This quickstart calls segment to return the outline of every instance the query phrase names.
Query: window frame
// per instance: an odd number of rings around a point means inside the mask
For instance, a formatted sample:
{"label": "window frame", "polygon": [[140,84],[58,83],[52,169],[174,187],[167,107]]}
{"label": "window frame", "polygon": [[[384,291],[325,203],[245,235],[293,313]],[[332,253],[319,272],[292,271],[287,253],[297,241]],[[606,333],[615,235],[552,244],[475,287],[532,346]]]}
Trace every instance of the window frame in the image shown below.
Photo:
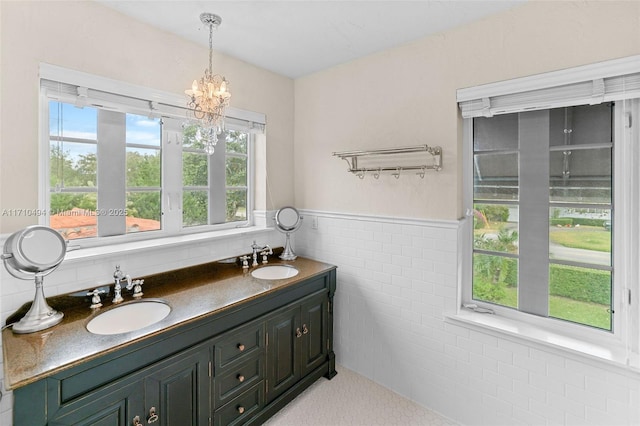
{"label": "window frame", "polygon": [[[253,211],[255,203],[255,156],[257,152],[254,147],[257,133],[263,133],[266,120],[264,114],[232,108],[227,109],[227,122],[229,128],[247,133],[247,219],[243,221],[228,222],[187,227],[182,227],[182,145],[177,130],[170,136],[166,131],[163,123],[161,139],[161,229],[156,231],[68,240],[73,248],[89,248],[162,238],[200,234],[213,237],[217,234],[228,235],[231,229],[242,227],[244,229],[255,226],[256,219]],[[130,98],[134,102],[146,104],[147,108],[120,106],[116,103],[104,102],[110,109],[114,108],[119,112],[160,117],[166,122],[180,123],[189,120],[183,97],[169,93],[47,64],[40,63],[40,79],[89,88],[105,94]],[[50,169],[49,158],[49,101],[53,100],[72,104],[89,99],[64,93],[52,93],[41,85],[40,90],[39,101],[39,170],[38,189],[39,211],[47,213],[39,217],[39,224],[48,225],[51,190],[49,180]],[[167,214],[170,206],[175,207],[179,202],[179,214]]]}
{"label": "window frame", "polygon": [[[640,75],[640,56],[596,64],[459,90],[458,99],[462,113],[462,183],[463,195],[462,206],[466,216],[461,220],[460,245],[460,269],[457,313],[471,314],[479,324],[496,324],[496,330],[520,329],[517,324],[524,324],[542,332],[548,345],[553,339],[551,335],[564,336],[568,340],[625,348],[628,363],[638,363],[638,349],[640,334],[638,327],[638,310],[633,308],[638,304],[638,264],[639,256],[638,225],[634,223],[634,214],[640,206],[640,173],[632,166],[640,157],[638,142],[638,125],[629,127],[627,123],[640,122],[640,93],[636,90],[631,90],[616,99],[606,99],[616,101],[614,112],[613,185],[612,216],[614,224],[612,235],[613,300],[612,331],[604,330],[551,317],[541,317],[505,307],[476,300],[472,297],[473,257],[473,201],[474,197],[473,146],[473,119],[468,109],[471,104],[476,111],[474,116],[491,116],[495,113],[507,113],[604,102],[606,97],[584,97],[557,104],[541,103],[537,105],[524,103],[519,107],[513,103],[509,108],[490,110],[494,97],[509,96],[513,98],[524,94],[579,82],[587,76],[593,80],[611,75],[631,74]],[[493,320],[464,308],[469,304],[491,310],[495,315]],[[483,105],[481,114],[478,105]]]}

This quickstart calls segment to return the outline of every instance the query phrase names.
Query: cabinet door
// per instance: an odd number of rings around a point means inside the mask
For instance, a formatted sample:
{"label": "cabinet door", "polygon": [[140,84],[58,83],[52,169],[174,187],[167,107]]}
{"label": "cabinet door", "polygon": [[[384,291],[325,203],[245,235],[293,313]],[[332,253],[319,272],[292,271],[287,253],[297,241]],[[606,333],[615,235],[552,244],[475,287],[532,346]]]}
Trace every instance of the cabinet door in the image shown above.
{"label": "cabinet door", "polygon": [[304,376],[318,367],[327,360],[328,349],[327,347],[328,333],[327,329],[328,303],[328,299],[326,294],[321,294],[310,299],[301,305],[302,324],[301,328],[303,334],[299,343],[301,347],[300,351],[301,375]]}
{"label": "cabinet door", "polygon": [[210,405],[211,383],[209,372],[209,364],[211,357],[210,347],[202,346],[184,352],[158,364],[144,377],[145,399],[144,423],[152,424],[156,418],[159,425],[168,426],[187,426],[208,425],[211,409]]}
{"label": "cabinet door", "polygon": [[300,313],[299,304],[293,308],[288,309],[271,317],[267,322],[267,356],[266,360],[267,370],[267,402],[271,401],[298,381],[300,377],[300,365],[298,352],[299,346],[297,342],[301,335],[300,324]]}
{"label": "cabinet door", "polygon": [[[143,423],[143,389],[142,382],[138,380],[133,381],[125,379],[113,383],[95,392],[89,394],[67,405],[57,413],[53,417],[48,424],[52,426],[133,426],[136,415]],[[20,419],[16,419],[16,425],[25,424]]]}

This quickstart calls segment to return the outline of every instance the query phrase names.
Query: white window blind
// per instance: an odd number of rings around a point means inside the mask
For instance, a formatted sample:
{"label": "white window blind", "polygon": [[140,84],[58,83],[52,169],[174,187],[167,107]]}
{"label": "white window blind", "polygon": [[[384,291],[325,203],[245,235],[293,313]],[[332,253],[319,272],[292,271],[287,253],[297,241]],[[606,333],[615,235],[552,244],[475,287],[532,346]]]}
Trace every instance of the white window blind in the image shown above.
{"label": "white window blind", "polygon": [[[45,90],[48,96],[64,102],[74,103],[78,106],[87,105],[117,111],[157,117],[167,117],[179,119],[187,119],[186,96],[182,96],[92,75],[47,64],[40,64],[40,84],[41,90]],[[265,114],[229,107],[227,111],[226,126],[229,130],[237,130],[252,133],[264,133],[266,121]]]}
{"label": "white window blind", "polygon": [[463,118],[486,117],[502,114],[579,105],[595,105],[603,102],[616,101],[640,97],[640,55],[580,67],[494,83],[458,90],[457,99]]}

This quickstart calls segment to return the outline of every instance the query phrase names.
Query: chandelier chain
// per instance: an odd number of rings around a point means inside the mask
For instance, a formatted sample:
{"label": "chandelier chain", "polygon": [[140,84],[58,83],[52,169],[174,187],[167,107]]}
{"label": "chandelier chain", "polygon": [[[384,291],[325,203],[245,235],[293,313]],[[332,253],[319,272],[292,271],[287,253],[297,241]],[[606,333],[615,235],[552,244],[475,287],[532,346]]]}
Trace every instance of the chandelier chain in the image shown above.
{"label": "chandelier chain", "polygon": [[212,57],[213,47],[212,49],[213,41],[213,22],[210,22],[209,25],[209,66],[208,70],[210,75],[212,75]]}

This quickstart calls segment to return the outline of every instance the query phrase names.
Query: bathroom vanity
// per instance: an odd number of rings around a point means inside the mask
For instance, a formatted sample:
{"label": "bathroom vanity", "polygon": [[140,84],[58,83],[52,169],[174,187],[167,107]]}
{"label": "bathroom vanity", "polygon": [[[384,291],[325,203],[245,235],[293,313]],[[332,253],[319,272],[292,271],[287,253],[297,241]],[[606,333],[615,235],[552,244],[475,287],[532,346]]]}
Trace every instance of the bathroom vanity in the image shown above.
{"label": "bathroom vanity", "polygon": [[6,385],[14,391],[14,426],[63,425],[116,425],[123,426],[157,424],[178,426],[201,425],[261,424],[320,377],[332,378],[336,374],[333,347],[333,297],[336,286],[336,271],[334,266],[299,257],[295,262],[275,262],[294,266],[300,272],[295,277],[267,280],[256,278],[235,264],[213,263],[145,277],[144,299],[160,299],[172,307],[169,315],[155,324],[130,332],[99,336],[87,331],[86,324],[102,312],[113,308],[107,299],[103,308],[92,311],[83,299],[81,305],[70,296],[48,299],[54,308],[64,311],[64,321],[45,331],[21,335],[13,334],[8,328],[3,331]]}

